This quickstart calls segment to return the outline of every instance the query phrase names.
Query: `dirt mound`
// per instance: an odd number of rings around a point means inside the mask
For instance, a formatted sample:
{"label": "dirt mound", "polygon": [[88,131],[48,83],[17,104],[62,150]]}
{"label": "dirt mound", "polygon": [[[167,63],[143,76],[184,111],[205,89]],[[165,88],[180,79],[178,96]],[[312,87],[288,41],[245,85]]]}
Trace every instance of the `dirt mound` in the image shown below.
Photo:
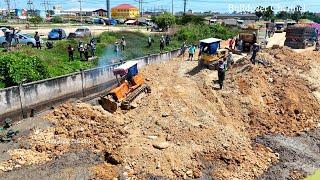
{"label": "dirt mound", "polygon": [[106,155],[106,160],[110,160],[113,163],[119,163],[122,161],[122,157],[117,153],[119,148],[121,147],[127,134],[123,127],[124,123],[119,115],[116,119],[116,117],[104,111],[101,107],[97,107],[82,103],[71,104],[70,102],[55,109],[52,113],[48,114],[46,118],[53,124],[53,127],[43,130],[37,129],[33,131],[26,141],[28,141],[28,147],[22,147],[26,149],[20,149],[8,152],[12,158],[7,162],[0,164],[0,167],[5,166],[4,171],[11,170],[15,167],[21,167],[18,165],[27,165],[42,164],[50,160],[67,152],[89,150],[96,152],[104,152]]}
{"label": "dirt mound", "polygon": [[104,111],[101,107],[80,103],[73,104],[68,103],[57,108],[46,117],[53,125],[50,129],[34,131],[28,139],[31,148],[24,148],[37,153],[45,153],[49,158],[58,157],[69,151],[81,151],[85,149],[95,152],[103,152],[106,162],[89,168],[96,178],[107,179],[112,177],[142,179],[152,178],[156,179],[209,178],[214,177],[218,179],[253,179],[263,174],[272,164],[277,162],[279,157],[273,150],[254,141],[257,136],[274,134],[295,135],[317,126],[320,115],[320,106],[309,83],[302,74],[307,74],[312,68],[308,55],[296,53],[286,48],[266,50],[259,53],[258,58],[265,65],[252,65],[249,60],[245,58],[235,64],[227,73],[225,87],[223,91],[217,91],[214,82],[217,78],[217,72],[203,69],[197,67],[197,62],[183,62],[178,59],[149,66],[141,72],[146,78],[147,82],[152,88],[152,93],[138,102],[138,107],[128,112],[119,112],[112,114]]}

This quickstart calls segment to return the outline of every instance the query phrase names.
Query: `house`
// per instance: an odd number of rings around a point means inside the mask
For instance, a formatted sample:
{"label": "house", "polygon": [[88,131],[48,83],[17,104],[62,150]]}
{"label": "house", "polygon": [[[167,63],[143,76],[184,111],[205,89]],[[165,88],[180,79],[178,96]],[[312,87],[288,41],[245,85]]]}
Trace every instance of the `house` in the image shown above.
{"label": "house", "polygon": [[128,19],[136,19],[140,16],[139,9],[134,6],[133,6],[129,4],[122,4],[112,8],[111,13],[112,11],[111,16],[116,19],[123,19],[121,18]]}
{"label": "house", "polygon": [[107,10],[103,9],[96,9],[98,10],[94,10],[92,14],[92,16],[96,16],[103,17],[107,16]]}

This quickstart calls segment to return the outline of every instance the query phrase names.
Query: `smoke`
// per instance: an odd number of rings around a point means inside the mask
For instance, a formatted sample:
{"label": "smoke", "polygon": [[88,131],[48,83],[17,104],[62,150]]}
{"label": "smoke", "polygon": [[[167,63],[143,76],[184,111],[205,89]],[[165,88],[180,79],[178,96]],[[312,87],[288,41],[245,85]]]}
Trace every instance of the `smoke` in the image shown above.
{"label": "smoke", "polygon": [[118,53],[118,56],[114,49],[114,45],[110,45],[108,46],[104,49],[103,55],[99,58],[98,63],[98,67],[106,66],[109,65],[120,62],[121,59],[123,59],[123,57],[120,50]]}

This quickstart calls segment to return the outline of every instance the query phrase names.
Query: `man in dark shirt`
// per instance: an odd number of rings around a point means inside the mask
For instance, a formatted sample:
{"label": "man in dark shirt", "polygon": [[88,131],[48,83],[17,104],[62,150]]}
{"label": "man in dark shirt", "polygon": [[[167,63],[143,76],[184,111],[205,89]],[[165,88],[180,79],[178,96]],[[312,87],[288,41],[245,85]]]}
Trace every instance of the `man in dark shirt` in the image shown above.
{"label": "man in dark shirt", "polygon": [[36,32],[34,38],[36,42],[36,45],[37,49],[41,49],[40,36],[38,32]]}

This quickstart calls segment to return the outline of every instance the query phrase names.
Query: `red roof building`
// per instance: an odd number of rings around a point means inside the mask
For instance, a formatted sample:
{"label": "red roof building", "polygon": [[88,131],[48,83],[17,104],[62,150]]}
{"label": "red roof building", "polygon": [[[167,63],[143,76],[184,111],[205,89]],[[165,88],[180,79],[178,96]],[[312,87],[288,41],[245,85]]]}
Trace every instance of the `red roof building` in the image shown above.
{"label": "red roof building", "polygon": [[122,4],[112,8],[112,12],[111,14],[113,18],[120,19],[137,19],[139,16],[140,15],[139,10],[138,8],[129,4]]}

